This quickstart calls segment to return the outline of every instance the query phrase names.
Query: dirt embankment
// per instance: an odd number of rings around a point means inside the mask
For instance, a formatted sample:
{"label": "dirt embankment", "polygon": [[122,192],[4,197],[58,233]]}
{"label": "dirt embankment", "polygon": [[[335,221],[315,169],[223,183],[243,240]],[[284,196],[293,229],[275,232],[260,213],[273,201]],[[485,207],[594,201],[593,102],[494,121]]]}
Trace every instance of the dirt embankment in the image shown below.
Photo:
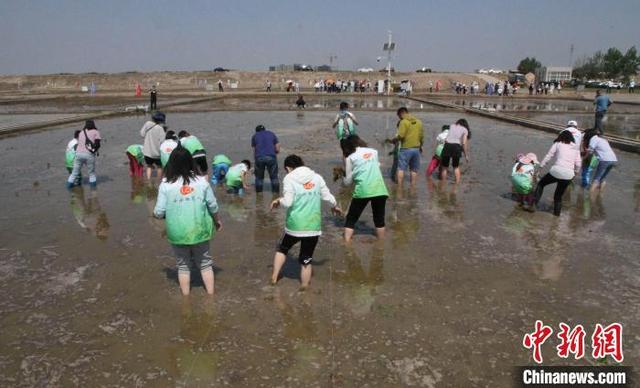
{"label": "dirt embankment", "polygon": [[[273,91],[284,90],[287,80],[297,81],[303,90],[311,88],[316,81],[321,79],[346,80],[370,80],[372,83],[386,78],[386,73],[375,72],[371,73],[343,72],[284,72],[280,71],[268,72],[249,72],[243,71],[215,72],[211,71],[167,72],[132,72],[110,74],[100,73],[34,75],[0,76],[0,92],[30,92],[53,93],[80,91],[82,86],[87,86],[94,83],[99,91],[117,91],[134,90],[137,84],[141,85],[144,93],[152,84],[157,84],[159,89],[167,91],[190,90],[205,90],[207,85],[212,85],[217,91],[217,82],[221,79],[226,89],[230,89],[230,84],[237,82],[239,90],[256,90],[263,89],[267,80],[271,80]],[[464,73],[394,73],[392,76],[394,81],[409,79],[414,82],[414,90],[428,90],[430,80],[435,85],[439,79],[443,88],[447,88],[454,82],[470,83],[477,80],[483,86],[485,81],[477,75]]]}

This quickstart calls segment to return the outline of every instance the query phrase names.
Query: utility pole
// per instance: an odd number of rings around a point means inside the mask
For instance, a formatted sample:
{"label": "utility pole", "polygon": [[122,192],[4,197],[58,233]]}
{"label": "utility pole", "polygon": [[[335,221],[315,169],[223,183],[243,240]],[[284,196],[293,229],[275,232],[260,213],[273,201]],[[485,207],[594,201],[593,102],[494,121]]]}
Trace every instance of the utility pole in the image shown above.
{"label": "utility pole", "polygon": [[384,44],[383,48],[384,49],[382,50],[387,52],[388,65],[387,63],[387,95],[391,95],[391,62],[392,52],[395,48],[395,43],[392,42],[392,32],[388,30],[388,42]]}
{"label": "utility pole", "polygon": [[329,64],[333,72],[333,70],[336,70],[333,67],[333,61],[336,60],[337,60],[337,55],[333,54],[330,54],[329,59]]}
{"label": "utility pole", "polygon": [[570,45],[570,58],[569,65],[572,69],[573,67],[573,59],[574,49],[574,45],[572,42]]}

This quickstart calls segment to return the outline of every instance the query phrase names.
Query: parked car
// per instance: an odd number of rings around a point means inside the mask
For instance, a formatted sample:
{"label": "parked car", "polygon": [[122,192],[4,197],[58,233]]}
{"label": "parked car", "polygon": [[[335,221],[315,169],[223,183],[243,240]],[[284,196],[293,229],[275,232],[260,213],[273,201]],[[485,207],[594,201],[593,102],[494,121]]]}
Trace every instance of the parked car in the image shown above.
{"label": "parked car", "polygon": [[357,72],[364,73],[369,73],[374,71],[374,69],[372,68],[361,68],[357,69]]}
{"label": "parked car", "polygon": [[[380,69],[379,72],[381,73],[385,73],[387,72],[387,68],[382,68],[384,69]],[[393,74],[395,71],[395,70],[392,66],[391,71]]]}
{"label": "parked car", "polygon": [[217,67],[212,70],[215,72],[226,72],[230,70],[228,69],[226,69],[222,67]]}
{"label": "parked car", "polygon": [[432,72],[431,68],[423,67],[421,68],[416,70],[417,73],[430,73]]}
{"label": "parked car", "polygon": [[313,67],[310,65],[303,64],[297,65],[299,64],[294,64],[294,70],[297,71],[314,71]]}

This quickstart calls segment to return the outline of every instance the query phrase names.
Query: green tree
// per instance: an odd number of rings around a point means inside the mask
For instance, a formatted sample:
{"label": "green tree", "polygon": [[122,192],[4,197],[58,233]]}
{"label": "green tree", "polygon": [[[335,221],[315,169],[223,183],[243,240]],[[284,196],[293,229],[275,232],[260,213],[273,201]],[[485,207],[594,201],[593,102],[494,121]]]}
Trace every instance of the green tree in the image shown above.
{"label": "green tree", "polygon": [[523,59],[522,59],[519,64],[517,68],[517,70],[521,73],[525,74],[530,72],[534,72],[537,68],[541,67],[541,62],[537,61],[535,57],[527,57]]}
{"label": "green tree", "polygon": [[631,77],[635,76],[640,69],[640,58],[634,45],[633,47],[629,48],[622,59],[621,70],[621,75],[627,83]]}
{"label": "green tree", "polygon": [[604,56],[604,72],[607,77],[611,79],[615,79],[621,76],[624,66],[624,56],[620,50],[614,47],[609,48]]}
{"label": "green tree", "polygon": [[600,51],[598,51],[591,56],[585,56],[577,60],[574,67],[573,72],[573,77],[580,79],[593,79],[602,78],[604,75],[604,54]]}

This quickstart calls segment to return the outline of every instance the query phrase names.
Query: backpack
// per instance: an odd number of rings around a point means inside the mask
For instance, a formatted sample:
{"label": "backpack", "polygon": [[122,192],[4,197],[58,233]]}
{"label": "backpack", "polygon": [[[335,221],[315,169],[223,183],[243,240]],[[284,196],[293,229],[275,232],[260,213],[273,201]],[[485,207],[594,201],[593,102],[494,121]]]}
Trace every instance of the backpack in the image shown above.
{"label": "backpack", "polygon": [[87,134],[86,128],[82,130],[85,136],[85,146],[88,151],[93,154],[97,154],[98,153],[99,145],[90,140]]}

